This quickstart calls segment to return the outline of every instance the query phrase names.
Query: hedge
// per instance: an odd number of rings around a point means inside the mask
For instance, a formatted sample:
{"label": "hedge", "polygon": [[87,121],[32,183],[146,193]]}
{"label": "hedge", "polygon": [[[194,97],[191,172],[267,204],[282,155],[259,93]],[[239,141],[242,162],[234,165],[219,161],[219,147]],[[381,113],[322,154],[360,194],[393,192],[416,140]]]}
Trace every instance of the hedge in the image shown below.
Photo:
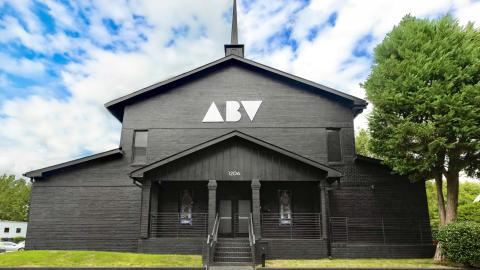
{"label": "hedge", "polygon": [[437,238],[440,243],[443,255],[449,260],[453,262],[460,263],[472,266],[480,266],[480,223],[472,222],[458,222],[449,224],[439,230],[437,234]]}

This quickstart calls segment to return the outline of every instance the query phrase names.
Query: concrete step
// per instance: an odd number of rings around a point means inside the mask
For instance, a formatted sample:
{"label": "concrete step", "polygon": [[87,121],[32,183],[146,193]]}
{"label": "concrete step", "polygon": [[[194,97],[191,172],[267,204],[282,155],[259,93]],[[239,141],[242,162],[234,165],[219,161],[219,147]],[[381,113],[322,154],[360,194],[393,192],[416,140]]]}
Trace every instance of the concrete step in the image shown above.
{"label": "concrete step", "polygon": [[234,238],[232,239],[223,239],[219,238],[218,240],[217,238],[217,242],[220,243],[249,243],[249,239]]}
{"label": "concrete step", "polygon": [[216,254],[215,252],[215,257],[250,257],[251,255],[251,253],[249,252],[245,252],[225,251],[219,251],[217,250]]}
{"label": "concrete step", "polygon": [[251,249],[250,244],[248,238],[219,238],[216,245],[214,256],[213,260],[215,265],[231,266],[232,265],[250,265],[252,262]]}
{"label": "concrete step", "polygon": [[215,255],[214,260],[214,262],[239,262],[250,263],[252,262],[252,258],[250,257],[222,257],[216,257]]}
{"label": "concrete step", "polygon": [[249,242],[217,242],[216,245],[218,247],[248,247],[250,246]]}
{"label": "concrete step", "polygon": [[241,270],[246,269],[246,270],[250,269],[254,269],[251,266],[251,262],[247,263],[241,262],[214,262],[212,265],[214,266],[210,268],[213,270],[215,269],[224,270],[229,269],[236,270],[236,269],[240,270],[240,268],[235,268],[235,266],[242,266]]}
{"label": "concrete step", "polygon": [[224,247],[226,246],[221,247],[217,246],[216,249],[217,252],[249,252],[251,251],[251,247],[250,246],[236,247]]}

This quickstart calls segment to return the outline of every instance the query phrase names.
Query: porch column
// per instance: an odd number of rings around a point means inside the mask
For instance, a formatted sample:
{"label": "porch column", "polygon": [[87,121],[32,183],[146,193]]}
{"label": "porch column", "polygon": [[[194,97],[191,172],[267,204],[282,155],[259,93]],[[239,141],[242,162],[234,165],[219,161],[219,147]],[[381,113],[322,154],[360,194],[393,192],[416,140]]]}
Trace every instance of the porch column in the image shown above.
{"label": "porch column", "polygon": [[150,213],[153,214],[157,214],[158,212],[158,206],[159,194],[159,190],[161,183],[159,180],[158,182],[156,182],[152,183],[151,188],[151,196],[150,209]]}
{"label": "porch column", "polygon": [[260,191],[261,185],[259,179],[253,179],[251,184],[252,192],[252,206],[253,224],[255,236],[257,238],[261,238],[260,208],[261,208],[260,201]]}
{"label": "porch column", "polygon": [[216,214],[216,197],[217,181],[215,180],[209,180],[208,185],[208,191],[209,189],[208,196],[208,233],[211,233],[212,230],[214,225]]}
{"label": "porch column", "polygon": [[148,180],[143,183],[142,188],[141,209],[140,230],[140,237],[144,239],[148,238],[149,236],[149,229],[150,207],[151,185],[151,184],[152,183]]}
{"label": "porch column", "polygon": [[324,239],[328,239],[328,212],[329,208],[328,203],[329,203],[328,194],[328,185],[326,179],[320,181],[319,185],[320,195],[320,202],[321,216],[321,220],[322,238]]}
{"label": "porch column", "polygon": [[158,182],[154,182],[151,184],[150,207],[150,234],[149,232],[150,237],[158,237],[158,235],[157,231],[154,231],[153,227],[155,222],[158,222],[158,208],[159,194],[159,190],[161,182],[159,180]]}

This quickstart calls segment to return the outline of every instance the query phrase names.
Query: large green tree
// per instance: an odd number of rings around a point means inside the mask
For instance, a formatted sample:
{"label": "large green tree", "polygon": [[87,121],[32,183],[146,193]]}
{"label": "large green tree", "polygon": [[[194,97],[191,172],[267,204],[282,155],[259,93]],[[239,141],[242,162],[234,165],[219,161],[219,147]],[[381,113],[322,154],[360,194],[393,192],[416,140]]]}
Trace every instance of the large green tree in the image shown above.
{"label": "large green tree", "polygon": [[[457,221],[468,221],[480,223],[480,202],[474,202],[475,198],[480,194],[480,181],[474,182],[465,182],[460,182],[459,189],[459,195],[458,214]],[[439,218],[438,214],[436,188],[435,183],[431,181],[427,181],[426,186],[426,190],[428,202],[430,221],[433,231],[436,231],[439,224]],[[444,186],[442,191],[446,192],[446,187]]]}
{"label": "large green tree", "polygon": [[0,220],[27,221],[28,217],[28,205],[31,188],[30,184],[23,179],[16,179],[15,176],[0,175]]}
{"label": "large green tree", "polygon": [[[374,62],[371,73],[364,84],[368,99],[374,106],[369,119],[369,127],[372,137],[370,143],[371,150],[383,158],[397,173],[409,175],[413,181],[435,179],[436,185],[440,226],[454,221],[457,217],[459,186],[459,174],[462,170],[471,176],[479,177],[480,153],[480,32],[471,24],[462,26],[450,16],[432,20],[406,16],[385,38],[374,50]],[[446,179],[446,200],[442,189],[442,174]]]}
{"label": "large green tree", "polygon": [[355,137],[355,145],[356,153],[365,156],[373,158],[374,158],[378,157],[370,150],[370,134],[368,130],[363,128],[358,131],[358,132]]}

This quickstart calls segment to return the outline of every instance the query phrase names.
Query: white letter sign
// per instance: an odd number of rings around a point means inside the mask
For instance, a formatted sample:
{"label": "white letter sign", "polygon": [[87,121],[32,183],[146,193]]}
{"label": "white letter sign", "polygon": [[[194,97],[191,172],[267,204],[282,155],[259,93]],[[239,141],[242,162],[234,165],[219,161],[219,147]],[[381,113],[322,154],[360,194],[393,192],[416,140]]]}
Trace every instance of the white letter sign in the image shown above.
{"label": "white letter sign", "polygon": [[236,122],[240,120],[241,119],[241,115],[239,111],[238,111],[240,108],[240,103],[236,101],[226,101],[226,119],[224,119],[228,122]]}
{"label": "white letter sign", "polygon": [[224,121],[217,107],[213,101],[204,117],[202,122],[224,122]]}
{"label": "white letter sign", "polygon": [[242,104],[249,117],[252,122],[254,118],[262,102],[263,101],[241,101]]}
{"label": "white letter sign", "polygon": [[220,122],[236,122],[240,120],[242,116],[241,112],[239,111],[241,106],[242,105],[249,118],[252,122],[260,107],[262,103],[261,99],[256,101],[240,101],[242,102],[234,101],[226,101],[225,107],[225,111],[226,115],[224,120],[217,107],[215,103],[216,102],[212,102],[202,121],[207,123]]}

